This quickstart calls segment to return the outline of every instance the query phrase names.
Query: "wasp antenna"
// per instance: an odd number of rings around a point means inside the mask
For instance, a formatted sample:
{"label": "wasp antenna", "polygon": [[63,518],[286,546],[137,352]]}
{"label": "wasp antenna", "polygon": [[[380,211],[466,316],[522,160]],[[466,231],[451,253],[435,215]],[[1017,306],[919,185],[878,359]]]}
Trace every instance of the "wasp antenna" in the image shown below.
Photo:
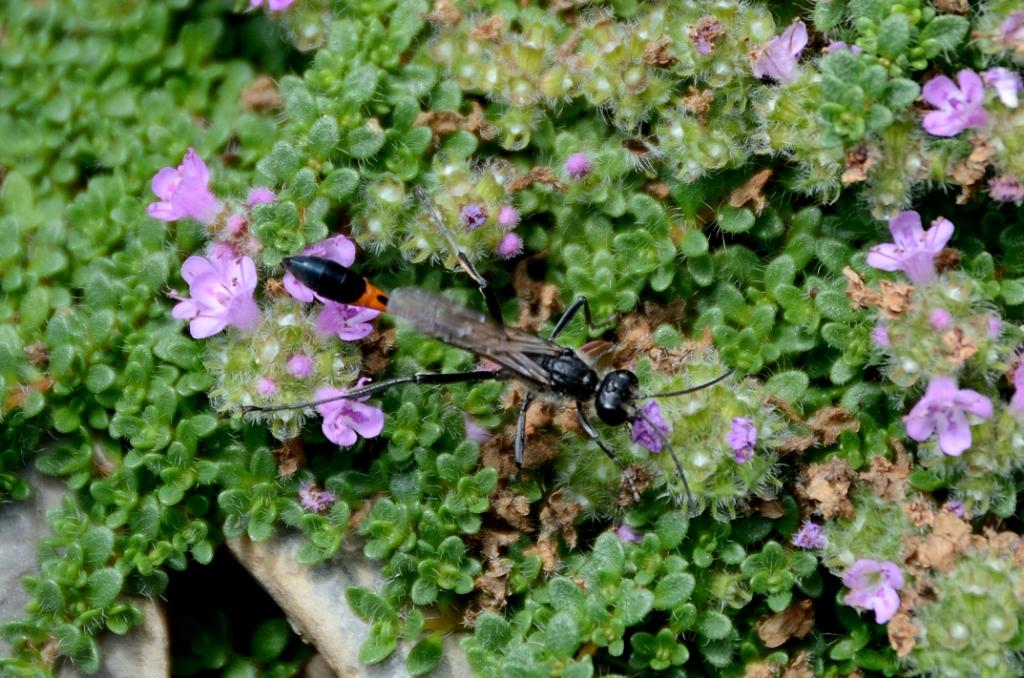
{"label": "wasp antenna", "polygon": [[638,400],[662,397],[668,397],[689,394],[715,385],[723,381],[734,373],[736,369],[729,369],[729,370],[712,380],[696,386],[676,391],[647,394],[639,396]]}
{"label": "wasp antenna", "polygon": [[677,454],[667,436],[643,411],[638,409],[635,414],[645,421],[653,432],[658,436],[662,443],[663,447],[667,448],[677,470],[679,476],[682,481],[687,500],[689,515],[696,515],[697,510],[696,503],[691,492],[685,473]]}
{"label": "wasp antenna", "polygon": [[[243,414],[247,414],[255,412],[270,412],[305,409],[323,404],[353,397],[348,393],[323,399],[283,405],[263,406],[247,405],[241,408]],[[357,398],[359,394],[353,391]]]}

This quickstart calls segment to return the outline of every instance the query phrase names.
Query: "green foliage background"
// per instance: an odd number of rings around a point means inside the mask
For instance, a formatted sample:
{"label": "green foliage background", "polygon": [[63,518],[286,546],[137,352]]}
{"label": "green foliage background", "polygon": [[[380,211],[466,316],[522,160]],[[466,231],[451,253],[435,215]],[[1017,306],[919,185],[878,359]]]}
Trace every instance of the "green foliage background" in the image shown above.
{"label": "green foliage background", "polygon": [[[556,488],[581,501],[580,545],[561,549],[563,568],[549,576],[527,533],[507,548],[509,609],[482,615],[463,647],[480,675],[741,674],[755,663],[779,671],[806,650],[815,675],[946,670],[1016,676],[1021,577],[999,554],[973,553],[934,581],[940,596],[917,611],[926,633],[910,656],[898,658],[882,627],[843,604],[838,575],[857,558],[901,559],[898,543],[885,553],[867,526],[903,514],[862,492],[855,501],[855,520],[830,522],[831,550],[813,555],[789,544],[801,518],[792,483],[807,465],[838,457],[860,471],[906,436],[900,418],[919,396],[923,382],[897,379],[868,336],[878,318],[849,304],[842,269],[850,267],[873,284],[884,277],[863,263],[867,246],[889,240],[884,219],[913,205],[926,218],[951,218],[963,266],[942,284],[962,291],[958,319],[1001,315],[1005,331],[963,369],[963,378],[996,398],[1018,341],[1024,286],[1020,208],[979,196],[957,203],[952,167],[972,150],[968,134],[941,140],[924,134],[915,105],[925,74],[1000,65],[1018,69],[1022,56],[994,39],[1013,2],[994,0],[958,16],[929,3],[825,0],[805,5],[619,1],[558,7],[495,0],[456,4],[458,21],[430,21],[424,0],[300,1],[280,15],[222,2],[4,1],[0,6],[0,391],[0,499],[25,498],[24,465],[65,479],[70,490],[43,543],[26,616],[4,629],[16,650],[0,667],[11,676],[48,675],[62,656],[89,672],[99,667],[98,634],[127,632],[141,617],[125,596],[162,594],[170,571],[209,561],[224,538],[268,539],[275,529],[300,530],[307,538],[299,557],[309,565],[335,556],[343,538],[360,538],[389,580],[383,591],[351,590],[348,601],[375,629],[360,658],[375,663],[410,641],[409,671],[428,672],[440,656],[440,636],[455,629],[486,562],[477,539],[499,485],[527,498],[534,516]],[[573,324],[564,343],[579,347],[646,302],[686,301],[683,327],[657,327],[653,343],[668,351],[709,330],[715,348],[677,373],[663,373],[642,359],[636,369],[653,390],[683,388],[733,367],[750,377],[672,405],[673,434],[701,502],[699,516],[684,515],[667,456],[650,457],[621,431],[607,431],[615,447],[658,479],[642,502],[625,511],[613,503],[616,467],[573,433],[560,436],[560,461],[510,483],[481,463],[478,445],[465,439],[462,411],[493,428],[515,417],[500,409],[501,385],[396,388],[379,399],[387,422],[382,437],[339,452],[312,423],[301,430],[309,466],[279,478],[275,439],[264,425],[243,421],[236,408],[265,367],[255,357],[281,334],[273,320],[296,310],[283,300],[269,305],[257,334],[193,341],[168,314],[183,259],[204,247],[208,234],[194,222],[162,223],[145,216],[151,176],[176,164],[191,145],[211,164],[216,195],[240,202],[251,185],[272,186],[279,200],[253,210],[262,277],[280,275],[280,259],[340,229],[362,248],[356,266],[385,288],[416,284],[479,303],[442,239],[411,196],[421,186],[453,224],[463,204],[517,205],[527,253],[541,253],[563,303],[586,294],[600,329]],[[1004,411],[961,461],[921,452],[908,490],[967,501],[977,524],[1014,531],[1022,452],[1016,420]],[[748,53],[800,15],[816,33],[796,81],[779,86],[753,78]],[[781,461],[770,448],[797,430],[772,403],[781,401],[804,416],[840,404],[860,422],[833,443]],[[387,374],[468,369],[473,357],[400,327]],[[508,319],[516,312],[510,265],[491,255],[502,233],[493,220],[457,238],[498,289]],[[1024,176],[1024,122],[1019,109],[992,112],[993,174]],[[796,598],[814,599],[817,623],[810,635],[769,649],[757,634],[758,619],[787,609]],[[295,675],[297,662],[276,659],[293,637],[272,619],[236,661],[270,675]],[[732,416],[753,416],[767,437],[755,465],[738,471],[723,440]],[[281,107],[257,112],[243,105],[243,91],[260,73],[275,78]],[[773,171],[763,210],[727,201],[734,190],[766,167]],[[420,115],[454,110],[467,120],[478,104],[487,125],[434,134]],[[313,478],[342,498],[324,515],[302,510],[296,488]],[[957,622],[968,637],[997,636],[953,662],[940,632]],[[864,182],[843,183],[847,153],[864,145],[879,156]],[[697,52],[688,28],[708,16],[724,29],[710,56]],[[358,372],[360,353],[352,346],[320,342],[316,355],[343,356],[346,384]],[[905,330],[908,351],[928,332],[926,308],[944,299],[922,301]],[[563,186],[537,182],[513,193],[508,178],[545,166]],[[592,175],[572,182],[560,168],[578,151],[593,158]],[[748,511],[753,498],[778,497],[782,515],[772,518]],[[862,53],[820,54],[828,37],[858,44]],[[180,665],[221,668],[230,661],[213,650]],[[644,536],[626,545],[604,528],[626,522]],[[493,44],[473,30],[495,14],[504,18]],[[671,48],[671,63],[649,63],[644,50],[660,41]],[[701,114],[681,99],[691,88],[713,96]],[[443,621],[424,630],[426,605],[436,605]],[[350,516],[368,509],[349,536]]]}

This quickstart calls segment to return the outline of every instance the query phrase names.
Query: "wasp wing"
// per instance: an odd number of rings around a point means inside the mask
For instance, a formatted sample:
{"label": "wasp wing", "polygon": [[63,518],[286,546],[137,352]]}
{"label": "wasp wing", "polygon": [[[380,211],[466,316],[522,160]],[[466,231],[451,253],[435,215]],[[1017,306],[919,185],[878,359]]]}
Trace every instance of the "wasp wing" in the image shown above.
{"label": "wasp wing", "polygon": [[400,288],[392,291],[388,304],[388,312],[405,321],[424,334],[487,358],[508,369],[520,377],[544,386],[550,381],[548,372],[535,360],[536,356],[557,356],[566,349],[536,335],[516,328],[499,326],[482,313],[457,303],[437,293],[421,288]]}

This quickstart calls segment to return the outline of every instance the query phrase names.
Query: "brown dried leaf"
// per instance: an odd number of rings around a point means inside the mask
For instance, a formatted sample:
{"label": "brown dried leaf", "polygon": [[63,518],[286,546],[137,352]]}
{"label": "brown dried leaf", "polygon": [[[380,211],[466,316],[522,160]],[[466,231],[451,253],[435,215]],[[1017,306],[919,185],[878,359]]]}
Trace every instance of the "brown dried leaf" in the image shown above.
{"label": "brown dried leaf", "polygon": [[571,549],[576,546],[577,538],[574,523],[582,510],[582,506],[576,502],[565,499],[561,489],[550,494],[540,514],[541,523],[549,531],[560,534]]}
{"label": "brown dried leaf", "polygon": [[495,14],[480,22],[475,25],[471,32],[471,37],[476,40],[483,41],[493,41],[498,39],[505,24],[505,18],[500,14]]}
{"label": "brown dried leaf", "polygon": [[281,108],[282,101],[274,80],[268,75],[260,75],[241,91],[242,103],[245,108],[256,111],[266,111]]}
{"label": "brown dried leaf", "polygon": [[805,650],[800,650],[796,655],[791,658],[785,670],[782,675],[782,678],[814,678],[814,674],[810,668],[809,659],[809,653]]}
{"label": "brown dried leaf", "polygon": [[490,497],[491,511],[510,525],[524,532],[531,532],[536,529],[529,518],[530,505],[526,496],[516,494],[507,488],[502,488],[495,491]]}
{"label": "brown dried leaf", "polygon": [[781,502],[777,500],[756,500],[754,503],[755,509],[760,516],[772,519],[782,518],[785,514],[785,511]]}
{"label": "brown dried leaf", "polygon": [[508,192],[515,193],[524,189],[535,183],[548,185],[559,191],[564,190],[565,186],[554,174],[550,168],[545,166],[541,166],[533,168],[523,175],[514,179],[508,183],[507,188]]}
{"label": "brown dried leaf", "polygon": [[696,116],[701,120],[702,124],[706,124],[709,111],[715,97],[711,89],[701,90],[693,85],[689,85],[686,96],[681,97],[679,104],[682,109],[686,112]]}
{"label": "brown dried leaf", "polygon": [[650,181],[643,188],[644,192],[660,201],[666,200],[670,194],[670,190],[668,185],[661,181]]}
{"label": "brown dried leaf", "polygon": [[802,501],[809,510],[801,512],[805,514],[815,512],[828,520],[837,515],[846,518],[853,517],[853,507],[848,497],[851,486],[857,480],[857,474],[843,458],[833,458],[822,464],[812,464],[804,469],[797,484],[796,490],[797,498]]}
{"label": "brown dried leaf", "polygon": [[709,54],[714,51],[715,44],[717,40],[724,32],[721,22],[713,16],[708,15],[701,18],[695,25],[691,26],[688,35],[689,39],[696,44],[706,43],[709,47]]}
{"label": "brown dried leaf", "polygon": [[372,376],[384,371],[390,361],[390,356],[396,346],[396,328],[390,328],[382,332],[375,327],[372,333],[363,339],[359,343],[363,356],[363,372]]}
{"label": "brown dried leaf", "polygon": [[863,279],[851,268],[849,266],[842,268],[842,273],[848,280],[846,295],[855,309],[860,308],[866,308],[878,306],[881,301],[881,296],[879,292],[867,286]]}
{"label": "brown dried leaf", "polygon": [[967,15],[971,9],[967,0],[933,0],[934,6],[941,12]]}
{"label": "brown dried leaf", "polygon": [[965,334],[960,327],[954,327],[942,335],[943,342],[946,347],[951,362],[956,366],[961,366],[974,355],[978,352],[978,348],[973,338]]}
{"label": "brown dried leaf", "polygon": [[926,568],[933,568],[942,572],[949,571],[955,563],[959,555],[971,548],[972,544],[970,524],[947,511],[942,511],[935,514],[932,526],[932,533],[925,538],[908,560],[913,560],[920,566]]}
{"label": "brown dried leaf", "polygon": [[295,438],[284,441],[280,447],[276,448],[273,452],[278,469],[278,476],[283,478],[291,476],[298,470],[305,467],[306,463],[302,441],[300,438]]}
{"label": "brown dried leaf", "polygon": [[523,259],[518,262],[514,270],[511,281],[519,303],[519,314],[518,327],[535,332],[540,330],[551,316],[554,310],[559,304],[558,288],[554,284],[536,280],[531,277],[529,271],[530,264],[542,259],[542,255],[534,255]]}
{"label": "brown dried leaf", "polygon": [[916,643],[916,637],[918,634],[918,629],[913,623],[909,615],[900,611],[892,617],[887,626],[887,632],[891,646],[896,652],[898,657],[903,658],[909,655]]}
{"label": "brown dried leaf", "polygon": [[424,17],[429,22],[437,25],[449,27],[456,25],[462,18],[461,13],[455,4],[450,0],[436,0],[431,11]]}
{"label": "brown dried leaf", "polygon": [[39,366],[47,364],[49,359],[49,355],[45,344],[41,341],[35,341],[25,346],[23,352],[26,360],[33,365]]}
{"label": "brown dried leaf", "polygon": [[422,126],[430,128],[435,137],[444,136],[455,132],[461,129],[463,121],[463,116],[456,111],[421,111],[417,116],[414,124],[417,126]]}
{"label": "brown dried leaf", "polygon": [[867,484],[878,497],[891,501],[902,501],[906,494],[906,480],[910,471],[909,459],[905,455],[894,463],[879,454],[871,458],[871,465],[869,470],[860,473],[860,479]]}
{"label": "brown dried leaf", "polygon": [[814,619],[814,612],[813,601],[809,599],[804,599],[793,604],[781,612],[761,618],[757,624],[757,631],[760,638],[768,648],[778,648],[793,637],[801,639],[805,637],[813,627]]}
{"label": "brown dried leaf", "polygon": [[776,678],[779,674],[779,667],[760,662],[757,662],[746,665],[743,678]]}
{"label": "brown dried leaf", "polygon": [[474,134],[482,140],[491,140],[497,135],[497,128],[487,120],[485,112],[482,106],[476,99],[470,101],[471,110],[471,114],[464,119],[463,129]]}
{"label": "brown dried leaf", "polygon": [[816,437],[819,444],[826,447],[833,445],[839,438],[842,432],[848,430],[855,432],[860,431],[860,421],[856,418],[845,408],[841,406],[825,406],[818,410],[807,422]]}
{"label": "brown dried leaf", "polygon": [[556,571],[559,563],[557,552],[557,541],[552,532],[543,532],[538,538],[536,545],[523,551],[523,556],[536,555],[540,556],[542,569],[548,573]]}
{"label": "brown dried leaf", "polygon": [[775,451],[780,455],[803,452],[813,447],[816,441],[816,437],[813,433],[801,436],[791,436],[783,440],[775,447]]}
{"label": "brown dried leaf", "polygon": [[753,207],[755,213],[760,214],[766,203],[763,193],[764,186],[773,173],[773,169],[767,168],[754,174],[743,184],[732,191],[728,199],[729,207],[739,208],[749,204]]}
{"label": "brown dried leaf", "polygon": [[864,181],[867,177],[870,170],[876,162],[878,157],[878,150],[874,147],[863,142],[847,151],[845,158],[845,168],[840,180],[844,185]]}
{"label": "brown dried leaf", "polygon": [[630,465],[622,471],[616,498],[616,504],[621,507],[627,508],[638,503],[640,497],[650,486],[653,479],[650,473],[643,467],[639,465]]}
{"label": "brown dried leaf", "polygon": [[945,248],[934,258],[935,267],[938,272],[943,272],[957,267],[960,263],[961,259],[961,255],[959,251],[952,248]]}
{"label": "brown dried leaf", "polygon": [[645,64],[661,67],[666,67],[672,64],[676,60],[669,48],[671,41],[670,37],[664,36],[656,41],[648,42],[645,46],[643,56],[643,60]]}
{"label": "brown dried leaf", "polygon": [[791,403],[771,393],[766,399],[766,403],[778,409],[792,422],[803,424],[804,420],[798,411],[794,409]]}
{"label": "brown dried leaf", "polygon": [[881,294],[881,300],[879,306],[883,316],[891,319],[896,318],[905,313],[911,307],[911,296],[913,289],[913,285],[895,283],[888,280],[883,280],[880,282]]}
{"label": "brown dried leaf", "polygon": [[542,434],[528,437],[525,443],[522,465],[524,469],[534,469],[542,467],[559,456],[559,437],[552,434]]}

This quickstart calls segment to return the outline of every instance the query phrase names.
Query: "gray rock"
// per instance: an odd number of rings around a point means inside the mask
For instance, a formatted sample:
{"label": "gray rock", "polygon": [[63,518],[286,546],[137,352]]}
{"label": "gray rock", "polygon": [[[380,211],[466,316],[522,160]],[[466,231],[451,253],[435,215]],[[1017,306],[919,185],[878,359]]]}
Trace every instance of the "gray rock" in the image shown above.
{"label": "gray rock", "polygon": [[[57,506],[67,489],[63,482],[32,471],[28,479],[32,489],[32,496],[25,501],[0,504],[0,624],[23,617],[28,597],[20,582],[21,576],[37,571],[36,551],[39,540],[51,533],[45,518],[46,512]],[[150,599],[138,598],[130,601],[143,611],[144,621],[123,637],[108,632],[99,639],[104,661],[99,671],[90,678],[158,678],[170,676],[169,631],[162,604]],[[57,674],[62,678],[80,678],[81,674],[71,665],[65,663]],[[10,655],[10,645],[0,639],[0,656]]]}
{"label": "gray rock", "polygon": [[[369,634],[369,625],[353,613],[346,600],[345,591],[349,586],[360,585],[376,591],[384,582],[377,565],[364,558],[360,549],[347,542],[340,555],[326,563],[311,567],[298,562],[295,556],[303,538],[294,534],[282,534],[264,542],[257,543],[245,538],[229,540],[228,545],[240,562],[267,591],[287,615],[291,624],[302,637],[315,646],[322,658],[337,675],[343,678],[368,677],[378,678],[408,676],[405,661],[410,645],[400,643],[399,650],[382,663],[367,666],[358,661],[359,647]],[[473,675],[458,645],[459,635],[446,637],[444,656],[435,670],[429,675],[433,678],[467,678]]]}

